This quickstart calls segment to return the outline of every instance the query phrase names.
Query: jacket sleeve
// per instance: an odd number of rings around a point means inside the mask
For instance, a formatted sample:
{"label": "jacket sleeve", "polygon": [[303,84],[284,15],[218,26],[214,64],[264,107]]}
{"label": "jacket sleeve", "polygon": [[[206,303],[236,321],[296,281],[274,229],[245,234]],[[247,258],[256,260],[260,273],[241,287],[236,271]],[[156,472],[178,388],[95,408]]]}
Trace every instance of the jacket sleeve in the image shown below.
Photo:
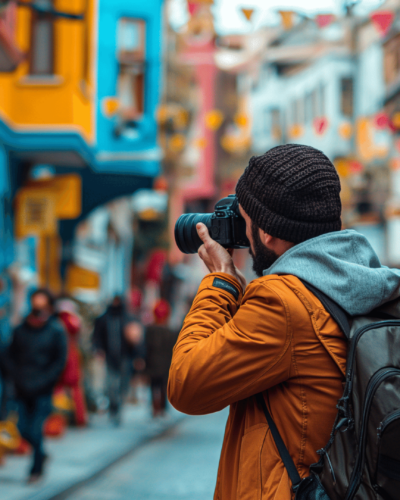
{"label": "jacket sleeve", "polygon": [[[202,282],[191,309],[186,318],[174,349],[168,384],[168,394],[170,402],[176,409],[189,414],[205,414],[221,410],[228,405],[258,393],[284,381],[289,377],[291,354],[290,346],[292,333],[288,308],[283,298],[265,283],[256,280],[249,284],[243,299],[239,283],[230,274],[208,274]],[[235,295],[224,288],[216,288],[213,284],[216,277],[236,287],[239,293]]]}

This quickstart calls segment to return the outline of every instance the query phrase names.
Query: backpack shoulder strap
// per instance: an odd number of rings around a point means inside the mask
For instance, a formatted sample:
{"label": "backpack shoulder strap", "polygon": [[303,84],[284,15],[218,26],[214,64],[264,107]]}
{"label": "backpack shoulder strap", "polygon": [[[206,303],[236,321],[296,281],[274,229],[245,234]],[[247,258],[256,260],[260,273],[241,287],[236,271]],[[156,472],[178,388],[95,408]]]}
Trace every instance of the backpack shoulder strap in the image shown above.
{"label": "backpack shoulder strap", "polygon": [[348,315],[341,306],[340,306],[326,295],[326,294],[307,282],[299,278],[298,278],[308,290],[312,292],[320,301],[326,310],[333,318],[337,323],[345,335],[348,340],[350,339],[350,333],[351,329]]}
{"label": "backpack shoulder strap", "polygon": [[291,457],[287,448],[284,443],[276,426],[270,414],[266,404],[262,392],[256,395],[257,404],[262,408],[269,426],[272,435],[278,450],[280,456],[288,473],[290,479],[292,483],[292,488],[295,493],[301,481],[301,478]]}
{"label": "backpack shoulder strap", "polygon": [[[256,395],[257,404],[262,408],[264,413],[279,453],[291,481],[293,490],[295,493],[301,483],[301,478],[292,459],[269,412],[262,393]],[[319,290],[312,285],[304,281],[299,278],[303,285],[315,295],[320,301],[324,307],[337,323],[345,335],[347,339],[350,339],[350,331],[351,329],[348,315],[344,310],[344,309],[331,299],[324,293]]]}

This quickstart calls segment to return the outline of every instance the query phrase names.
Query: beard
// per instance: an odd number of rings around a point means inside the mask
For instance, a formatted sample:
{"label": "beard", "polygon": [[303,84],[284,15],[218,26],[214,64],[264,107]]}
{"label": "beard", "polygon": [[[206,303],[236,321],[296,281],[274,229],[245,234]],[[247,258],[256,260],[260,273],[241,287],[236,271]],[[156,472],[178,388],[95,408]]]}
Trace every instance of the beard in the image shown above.
{"label": "beard", "polygon": [[253,270],[258,277],[263,276],[263,271],[271,266],[279,257],[274,251],[266,247],[262,242],[259,233],[259,229],[253,221],[252,223],[252,234],[254,253],[250,246],[249,252],[253,260]]}

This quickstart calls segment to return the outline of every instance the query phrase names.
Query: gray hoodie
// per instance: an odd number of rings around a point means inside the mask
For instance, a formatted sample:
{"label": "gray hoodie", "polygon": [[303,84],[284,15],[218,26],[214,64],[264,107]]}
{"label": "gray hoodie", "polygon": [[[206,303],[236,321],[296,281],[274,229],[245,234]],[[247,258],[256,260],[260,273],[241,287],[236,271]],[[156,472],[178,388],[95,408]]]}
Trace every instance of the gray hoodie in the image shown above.
{"label": "gray hoodie", "polygon": [[378,257],[368,241],[363,235],[353,230],[345,230],[328,233],[306,241],[293,247],[282,255],[272,266],[264,271],[264,275],[276,274],[280,275],[289,274],[304,280],[322,291],[337,303],[351,315],[357,315],[366,314],[377,307],[393,299],[400,297],[400,270],[391,268],[381,265]]}

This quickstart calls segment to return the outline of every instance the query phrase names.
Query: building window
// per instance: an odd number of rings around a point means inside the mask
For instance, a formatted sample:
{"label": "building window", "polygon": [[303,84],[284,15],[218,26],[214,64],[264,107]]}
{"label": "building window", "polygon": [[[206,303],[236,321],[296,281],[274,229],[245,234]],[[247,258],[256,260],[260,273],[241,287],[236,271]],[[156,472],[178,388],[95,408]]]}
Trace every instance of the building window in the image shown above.
{"label": "building window", "polygon": [[351,117],[353,116],[353,78],[341,78],[341,111],[344,116]]}
{"label": "building window", "polygon": [[54,15],[50,12],[53,8],[53,0],[35,0],[34,4],[38,9],[32,9],[31,20],[31,36],[30,59],[30,74],[40,76],[49,76],[54,74]]}
{"label": "building window", "polygon": [[144,85],[145,81],[145,22],[142,20],[127,18],[123,18],[119,21],[117,37],[117,44],[119,68],[118,83],[118,94],[120,106],[120,116],[125,123],[133,122],[141,117],[144,113],[145,95]]}

